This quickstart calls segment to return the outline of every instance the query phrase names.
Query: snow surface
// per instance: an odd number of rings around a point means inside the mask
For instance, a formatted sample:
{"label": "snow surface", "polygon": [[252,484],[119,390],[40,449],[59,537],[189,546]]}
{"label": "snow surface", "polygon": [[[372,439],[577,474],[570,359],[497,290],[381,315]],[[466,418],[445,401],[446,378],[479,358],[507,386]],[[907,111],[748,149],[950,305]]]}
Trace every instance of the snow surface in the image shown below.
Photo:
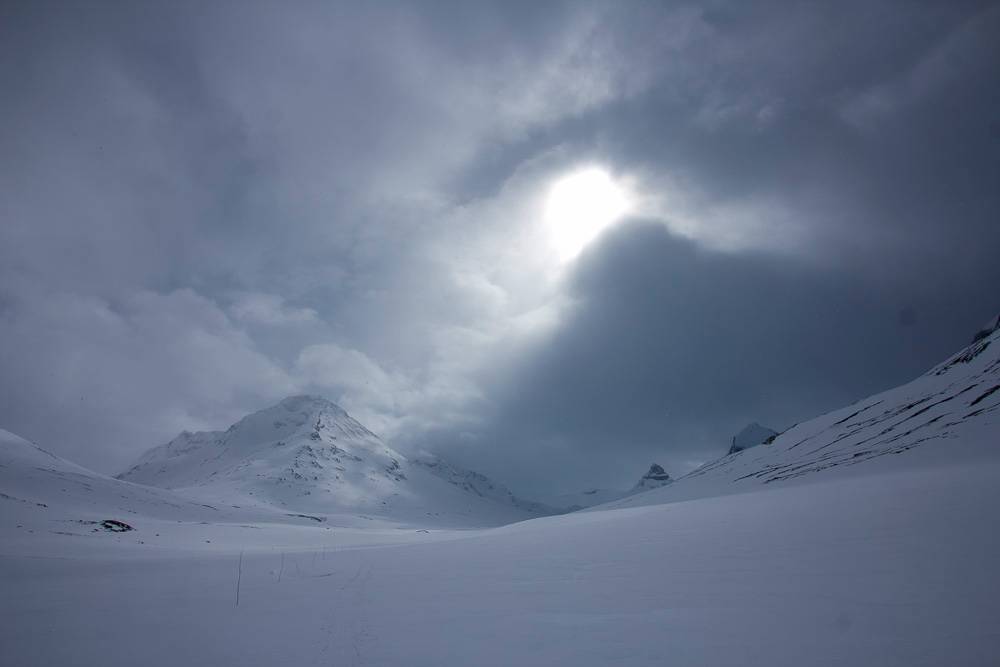
{"label": "snow surface", "polygon": [[[994,665],[1000,645],[996,567],[1000,538],[994,529],[1000,467],[995,462],[858,477],[681,503],[551,517],[419,544],[417,532],[393,547],[338,543],[306,550],[228,540],[210,554],[152,546],[140,557],[135,547],[110,554],[67,544],[45,557],[0,556],[4,595],[0,602],[0,663],[14,665],[436,665],[666,665],[721,665]],[[99,536],[124,545],[128,534]]]}
{"label": "snow surface", "polygon": [[[367,523],[348,512],[310,519],[280,505],[284,487],[269,477],[255,487],[223,465],[202,471],[192,457],[183,464],[208,475],[203,486],[155,489],[96,475],[3,432],[0,442],[0,665],[378,665],[435,666],[460,665],[788,665],[995,665],[1000,654],[1000,543],[995,512],[1000,503],[1000,332],[994,332],[909,384],[788,429],[770,445],[727,456],[663,487],[582,512],[525,521],[497,528],[463,530],[403,523],[388,513]],[[207,506],[187,494],[191,490],[263,492],[267,500],[244,507]],[[115,534],[87,521],[125,520],[136,530]],[[363,469],[384,471],[385,453],[375,446]],[[265,448],[268,475],[297,459],[274,457]],[[429,476],[463,499],[470,491],[428,472]],[[218,484],[210,474],[216,470],[233,485]],[[181,456],[196,437],[173,447]],[[158,453],[144,464],[163,465]]]}

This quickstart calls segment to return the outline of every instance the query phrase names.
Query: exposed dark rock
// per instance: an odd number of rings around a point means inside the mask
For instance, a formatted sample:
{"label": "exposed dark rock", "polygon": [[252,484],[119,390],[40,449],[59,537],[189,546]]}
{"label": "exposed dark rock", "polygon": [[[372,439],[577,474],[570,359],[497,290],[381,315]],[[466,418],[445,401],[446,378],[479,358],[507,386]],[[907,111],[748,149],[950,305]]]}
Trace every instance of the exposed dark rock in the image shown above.
{"label": "exposed dark rock", "polygon": [[650,467],[648,472],[643,477],[643,479],[648,479],[658,481],[665,481],[670,480],[670,476],[659,464],[653,463]]}
{"label": "exposed dark rock", "polygon": [[100,522],[101,527],[110,532],[126,532],[134,530],[134,528],[125,522],[113,519],[107,519]]}
{"label": "exposed dark rock", "polygon": [[631,492],[638,492],[661,487],[673,482],[672,478],[659,464],[653,463],[645,475],[642,476]]}

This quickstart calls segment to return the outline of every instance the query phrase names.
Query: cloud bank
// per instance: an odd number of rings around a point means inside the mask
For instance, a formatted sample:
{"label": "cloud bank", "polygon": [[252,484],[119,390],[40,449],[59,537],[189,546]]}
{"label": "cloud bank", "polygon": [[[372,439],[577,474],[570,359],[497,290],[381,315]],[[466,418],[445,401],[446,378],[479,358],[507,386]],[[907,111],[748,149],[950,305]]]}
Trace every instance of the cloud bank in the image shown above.
{"label": "cloud bank", "polygon": [[[0,424],[88,466],[111,472],[183,428],[218,428],[291,392],[328,394],[402,449],[441,452],[499,477],[520,493],[572,491],[587,485],[627,485],[653,458],[676,473],[724,451],[730,434],[752,419],[780,428],[908,378],[956,348],[996,309],[1000,154],[997,132],[1000,14],[993,3],[679,3],[660,6],[577,3],[351,7],[321,3],[6,5],[0,13],[0,344]],[[634,216],[601,234],[575,261],[561,266],[540,222],[547,190],[559,177],[583,164],[601,164],[636,193]]]}

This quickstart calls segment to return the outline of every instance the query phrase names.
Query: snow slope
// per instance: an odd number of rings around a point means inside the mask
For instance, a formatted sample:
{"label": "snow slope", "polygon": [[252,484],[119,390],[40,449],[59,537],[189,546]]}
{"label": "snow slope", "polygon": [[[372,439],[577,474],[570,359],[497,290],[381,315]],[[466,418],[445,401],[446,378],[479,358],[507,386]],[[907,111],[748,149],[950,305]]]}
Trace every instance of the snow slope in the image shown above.
{"label": "snow slope", "polygon": [[[608,503],[607,507],[627,507],[756,490],[763,486],[816,477],[822,480],[832,474],[876,472],[905,465],[933,464],[998,456],[1000,448],[1000,328],[978,335],[975,342],[911,382],[790,428],[771,442],[721,458],[689,473],[670,487]],[[887,458],[909,453],[899,461],[887,462]]]}
{"label": "snow slope", "polygon": [[294,396],[244,418],[225,431],[183,433],[172,441],[145,454],[135,466],[119,476],[123,480],[176,490],[179,494],[206,502],[277,508],[310,514],[372,517],[409,524],[464,526],[500,525],[552,512],[545,507],[521,500],[480,474],[452,469],[441,478],[446,464],[433,465],[412,462],[383,443],[378,437],[335,404],[316,396]]}
{"label": "snow slope", "polygon": [[68,508],[72,508],[73,516],[80,519],[109,518],[127,519],[131,514],[176,520],[201,520],[219,510],[184,498],[171,492],[127,483],[95,473],[50,453],[28,441],[4,430],[0,430],[0,506],[6,519],[15,510],[61,515]]}

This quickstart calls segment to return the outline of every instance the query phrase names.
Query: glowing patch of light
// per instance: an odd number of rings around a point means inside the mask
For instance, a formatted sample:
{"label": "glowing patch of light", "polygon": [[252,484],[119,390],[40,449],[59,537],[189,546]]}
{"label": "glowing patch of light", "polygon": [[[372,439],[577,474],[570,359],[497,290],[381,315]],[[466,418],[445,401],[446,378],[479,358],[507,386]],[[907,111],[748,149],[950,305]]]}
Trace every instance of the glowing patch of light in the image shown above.
{"label": "glowing patch of light", "polygon": [[554,183],[549,193],[546,203],[544,217],[552,245],[563,262],[572,260],[604,229],[618,220],[629,211],[630,205],[625,192],[606,171],[597,167],[590,167],[565,176]]}

